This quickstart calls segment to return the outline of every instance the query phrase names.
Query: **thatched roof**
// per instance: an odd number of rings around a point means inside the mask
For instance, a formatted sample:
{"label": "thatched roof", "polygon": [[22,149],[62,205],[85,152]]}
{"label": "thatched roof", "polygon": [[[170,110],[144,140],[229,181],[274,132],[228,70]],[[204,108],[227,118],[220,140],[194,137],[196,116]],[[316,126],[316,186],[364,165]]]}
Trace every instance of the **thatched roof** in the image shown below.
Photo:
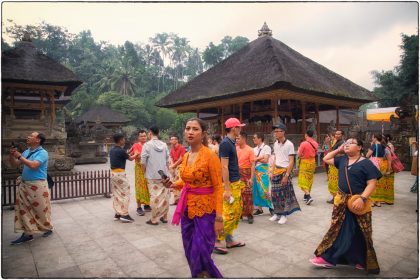
{"label": "thatched roof", "polygon": [[79,117],[75,119],[75,122],[78,123],[86,122],[90,123],[94,123],[97,121],[99,121],[104,124],[109,123],[119,123],[123,124],[129,122],[129,119],[123,114],[119,112],[117,112],[105,106],[95,106],[83,114]]}
{"label": "thatched roof", "polygon": [[15,48],[2,52],[2,70],[2,83],[7,82],[33,84],[67,86],[67,89],[64,95],[70,95],[73,90],[82,83],[73,72],[54,60],[43,54],[29,41],[20,41]]}
{"label": "thatched roof", "polygon": [[377,97],[371,92],[302,55],[281,42],[269,36],[261,36],[240,50],[160,100],[156,105],[168,108],[208,101],[216,100],[248,94],[253,94],[271,89],[282,88],[290,89],[296,92],[305,92],[332,98],[352,100],[364,103],[375,101]]}

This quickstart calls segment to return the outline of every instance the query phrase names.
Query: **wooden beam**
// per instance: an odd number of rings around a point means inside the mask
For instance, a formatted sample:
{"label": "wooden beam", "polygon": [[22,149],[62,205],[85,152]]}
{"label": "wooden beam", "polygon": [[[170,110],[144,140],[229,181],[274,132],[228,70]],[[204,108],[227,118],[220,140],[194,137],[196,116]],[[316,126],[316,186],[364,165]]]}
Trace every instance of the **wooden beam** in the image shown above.
{"label": "wooden beam", "polygon": [[306,104],[305,102],[301,102],[302,118],[302,134],[305,134],[307,129],[306,128]]}
{"label": "wooden beam", "polygon": [[321,143],[321,133],[320,128],[319,111],[319,105],[317,104],[315,104],[316,121],[317,122],[316,126],[317,136],[317,142],[320,143]]}
{"label": "wooden beam", "polygon": [[44,90],[50,91],[54,91],[56,90],[61,92],[66,90],[67,86],[51,85],[30,84],[15,83],[4,82],[3,84],[2,82],[2,88],[6,88],[23,89],[35,90],[39,90],[46,91]]}
{"label": "wooden beam", "polygon": [[274,98],[310,102],[326,105],[336,106],[340,106],[342,108],[349,108],[356,109],[368,102],[361,102],[336,98],[331,98],[323,96],[318,96],[282,89],[279,89],[270,91],[247,95],[243,95],[238,97],[228,97],[224,99],[214,101],[198,102],[194,104],[178,106],[174,108],[179,112],[194,112],[198,108],[202,109],[211,108],[215,108],[219,106],[228,106],[234,104],[244,103],[251,102],[251,111],[253,111],[252,101],[265,100],[270,100]]}
{"label": "wooden beam", "polygon": [[49,128],[51,134],[52,132],[52,130],[55,123],[56,116],[56,112],[55,101],[54,94],[52,91],[48,91],[47,93],[49,97],[50,103],[50,119]]}
{"label": "wooden beam", "polygon": [[196,112],[197,118],[199,118],[200,110],[201,109],[197,109]]}
{"label": "wooden beam", "polygon": [[239,117],[241,124],[243,120],[243,103],[240,103],[239,106]]}
{"label": "wooden beam", "polygon": [[45,103],[44,105],[45,92],[42,92],[41,95],[41,103],[40,105],[41,109],[41,113],[40,120],[44,120],[45,116]]}

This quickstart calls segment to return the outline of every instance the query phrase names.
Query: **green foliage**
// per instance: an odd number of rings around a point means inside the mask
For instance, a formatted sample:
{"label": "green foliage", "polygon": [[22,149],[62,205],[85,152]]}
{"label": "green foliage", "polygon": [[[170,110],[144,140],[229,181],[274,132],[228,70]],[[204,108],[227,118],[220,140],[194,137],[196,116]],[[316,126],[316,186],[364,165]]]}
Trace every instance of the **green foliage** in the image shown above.
{"label": "green foliage", "polygon": [[418,35],[408,36],[402,33],[402,40],[403,44],[401,45],[402,53],[400,63],[394,70],[386,71],[371,71],[377,87],[373,88],[375,93],[380,98],[379,107],[386,107],[399,105],[407,100],[411,100],[418,104],[418,81],[419,77],[418,70]]}

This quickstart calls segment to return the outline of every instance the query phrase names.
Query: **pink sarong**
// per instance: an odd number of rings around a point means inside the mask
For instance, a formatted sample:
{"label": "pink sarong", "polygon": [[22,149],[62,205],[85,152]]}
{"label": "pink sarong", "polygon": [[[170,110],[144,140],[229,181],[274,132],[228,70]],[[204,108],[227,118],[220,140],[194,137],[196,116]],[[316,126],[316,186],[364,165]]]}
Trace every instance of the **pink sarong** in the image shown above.
{"label": "pink sarong", "polygon": [[181,191],[180,198],[177,205],[176,209],[174,213],[173,218],[171,223],[174,225],[179,225],[181,217],[183,214],[187,205],[187,194],[189,193],[199,195],[204,195],[211,194],[213,193],[213,189],[212,187],[208,187],[192,188],[189,184],[185,184]]}

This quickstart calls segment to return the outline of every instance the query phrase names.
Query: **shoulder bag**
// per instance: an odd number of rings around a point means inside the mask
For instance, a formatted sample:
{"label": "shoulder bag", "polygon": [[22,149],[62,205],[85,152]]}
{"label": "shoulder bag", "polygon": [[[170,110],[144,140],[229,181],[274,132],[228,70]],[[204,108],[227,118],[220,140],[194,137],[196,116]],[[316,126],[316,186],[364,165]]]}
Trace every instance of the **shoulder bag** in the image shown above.
{"label": "shoulder bag", "polygon": [[378,150],[377,145],[379,144],[375,144],[375,157],[373,157],[373,154],[369,159],[375,166],[378,170],[380,170],[380,166],[379,159],[377,156],[378,154]]}
{"label": "shoulder bag", "polygon": [[364,207],[360,210],[357,210],[353,209],[352,205],[354,201],[361,197],[361,195],[357,194],[353,195],[352,192],[350,183],[348,177],[348,158],[345,165],[345,174],[347,182],[350,192],[351,196],[348,200],[347,203],[347,207],[351,213],[358,215],[363,215],[367,213],[372,211],[372,201],[369,197],[364,203]]}
{"label": "shoulder bag", "polygon": [[391,166],[394,172],[397,173],[403,171],[405,167],[399,159],[397,155],[388,147],[389,148],[387,148],[390,153],[391,157]]}

